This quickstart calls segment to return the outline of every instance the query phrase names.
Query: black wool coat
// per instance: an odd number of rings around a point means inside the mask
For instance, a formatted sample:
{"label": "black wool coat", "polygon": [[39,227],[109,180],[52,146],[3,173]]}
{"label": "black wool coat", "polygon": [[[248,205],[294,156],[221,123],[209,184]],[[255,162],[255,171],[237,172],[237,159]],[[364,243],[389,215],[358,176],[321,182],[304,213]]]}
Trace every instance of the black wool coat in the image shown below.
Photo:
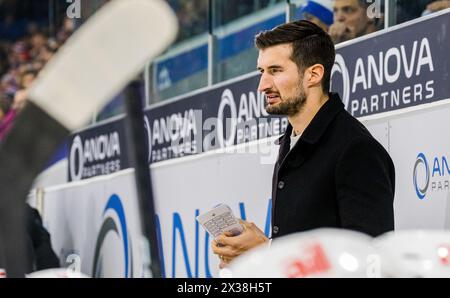
{"label": "black wool coat", "polygon": [[293,149],[289,151],[292,126],[289,125],[284,135],[276,141],[280,144],[278,160],[275,164],[272,185],[272,237],[276,238],[287,234],[325,227],[351,229],[375,236],[394,229],[394,216],[393,205],[395,186],[395,174],[394,165],[389,155],[382,145],[376,140],[362,124],[345,110],[342,101],[336,93],[330,93],[330,98],[320,109],[303,133]]}

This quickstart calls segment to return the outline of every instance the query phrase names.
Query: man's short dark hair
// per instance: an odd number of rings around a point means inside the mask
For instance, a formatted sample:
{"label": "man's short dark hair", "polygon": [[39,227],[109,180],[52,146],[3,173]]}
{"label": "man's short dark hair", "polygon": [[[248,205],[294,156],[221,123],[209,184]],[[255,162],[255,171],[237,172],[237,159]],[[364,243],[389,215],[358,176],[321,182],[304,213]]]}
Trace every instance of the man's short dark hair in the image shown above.
{"label": "man's short dark hair", "polygon": [[325,93],[329,93],[331,72],[335,58],[335,48],[330,36],[318,26],[306,20],[300,20],[278,26],[273,29],[259,33],[255,38],[255,44],[257,48],[261,50],[281,44],[292,44],[293,50],[291,60],[295,62],[301,72],[305,69],[315,64],[320,64],[324,66],[324,76],[322,82],[322,88]]}

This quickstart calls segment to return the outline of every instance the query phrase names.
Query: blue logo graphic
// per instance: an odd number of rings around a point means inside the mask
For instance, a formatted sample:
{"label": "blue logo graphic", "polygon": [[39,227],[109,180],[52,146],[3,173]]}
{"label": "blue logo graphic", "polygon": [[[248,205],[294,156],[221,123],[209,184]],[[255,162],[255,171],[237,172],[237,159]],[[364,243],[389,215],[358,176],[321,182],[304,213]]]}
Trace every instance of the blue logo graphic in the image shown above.
{"label": "blue logo graphic", "polygon": [[[102,259],[100,255],[104,240],[109,232],[115,232],[122,239],[124,255],[124,261],[125,265],[124,272],[124,277],[132,277],[133,268],[132,267],[132,257],[131,242],[129,238],[128,233],[124,209],[120,198],[114,193],[109,199],[103,212],[103,218],[108,210],[110,210],[114,212],[119,220],[118,225],[113,217],[109,216],[105,218],[99,232],[96,245],[95,250],[92,274],[96,277],[102,277]],[[120,230],[116,227],[119,226]]]}
{"label": "blue logo graphic", "polygon": [[[414,166],[413,177],[413,181],[417,196],[418,196],[420,200],[424,199],[429,185],[430,179],[430,172],[427,160],[424,154],[423,153],[419,153],[415,164]],[[417,180],[418,176],[419,166],[421,164],[423,164],[425,169],[426,178],[425,179],[425,185],[422,189],[419,185]]]}

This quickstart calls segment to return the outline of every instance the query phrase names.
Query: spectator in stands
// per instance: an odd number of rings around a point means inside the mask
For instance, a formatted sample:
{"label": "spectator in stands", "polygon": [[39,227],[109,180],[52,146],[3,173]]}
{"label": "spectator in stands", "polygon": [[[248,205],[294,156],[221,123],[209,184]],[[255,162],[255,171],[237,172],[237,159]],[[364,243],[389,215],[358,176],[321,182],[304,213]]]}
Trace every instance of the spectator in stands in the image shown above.
{"label": "spectator in stands", "polygon": [[58,32],[56,38],[58,42],[63,43],[67,40],[74,31],[75,28],[73,20],[67,17],[66,17],[63,22],[63,26],[61,28]]}
{"label": "spectator in stands", "polygon": [[16,113],[16,114],[22,111],[27,102],[27,90],[25,89],[19,89],[15,94],[13,102],[11,107]]}
{"label": "spectator in stands", "polygon": [[207,25],[208,2],[204,0],[183,0],[185,1],[180,0],[178,4],[179,9],[176,11],[179,22],[180,23],[179,34],[177,42],[197,35],[206,32],[208,28]]}
{"label": "spectator in stands", "polygon": [[25,203],[26,213],[27,243],[28,263],[27,273],[38,271],[51,268],[56,268],[60,267],[59,260],[52,248],[50,235],[43,225],[41,217],[37,210]]}
{"label": "spectator in stands", "polygon": [[46,28],[35,28],[36,26],[30,26],[31,34],[21,38],[14,42],[6,41],[1,41],[0,46],[0,98],[2,98],[0,120],[0,141],[4,137],[11,127],[16,116],[21,110],[26,102],[26,92],[42,68],[52,57],[59,47],[62,41],[66,39],[71,34],[73,29],[66,21],[61,30],[60,41],[55,38],[48,38],[44,33]]}
{"label": "spectator in stands", "polygon": [[41,48],[38,57],[38,61],[43,61],[41,62],[47,63],[52,57],[56,51],[56,48],[54,48],[49,44],[51,43],[47,43]]}
{"label": "spectator in stands", "polygon": [[397,0],[396,3],[396,24],[399,24],[416,18],[421,16],[422,12],[426,9],[426,6],[430,3],[434,1],[432,0],[418,0],[414,1],[408,0]]}
{"label": "spectator in stands", "polygon": [[20,80],[20,87],[24,89],[28,89],[31,85],[35,79],[37,75],[37,73],[34,69],[30,69],[23,73]]}
{"label": "spectator in stands", "polygon": [[27,101],[27,92],[25,89],[21,89],[16,92],[14,96],[14,99],[12,103],[11,108],[0,123],[0,141],[2,141],[4,137],[5,137],[12,127],[14,120],[23,108],[25,105]]}
{"label": "spectator in stands", "polygon": [[435,1],[427,5],[426,10],[423,11],[422,16],[435,12],[448,8],[450,8],[450,1],[448,0],[438,0],[440,1]]}
{"label": "spectator in stands", "polygon": [[381,22],[381,19],[369,18],[367,14],[367,9],[371,3],[369,3],[364,0],[333,0],[334,23],[329,27],[329,33],[332,39],[335,44],[341,42],[365,35],[374,32],[378,30],[378,26]]}
{"label": "spectator in stands", "polygon": [[329,27],[333,24],[333,11],[332,0],[308,0],[300,9],[300,18],[310,21],[317,25],[325,31],[328,31]]}
{"label": "spectator in stands", "polygon": [[[7,113],[9,112],[11,104],[9,99],[5,98],[7,97],[5,96],[1,97],[0,98],[0,126]],[[1,93],[0,95],[1,96]]]}
{"label": "spectator in stands", "polygon": [[11,64],[13,67],[17,67],[22,64],[29,62],[30,58],[30,53],[28,44],[23,40],[22,40],[13,44],[12,51],[12,59]]}
{"label": "spectator in stands", "polygon": [[31,48],[30,53],[33,58],[37,58],[43,49],[47,44],[48,40],[45,34],[41,32],[37,32],[31,37],[30,42]]}
{"label": "spectator in stands", "polygon": [[446,0],[417,0],[413,1],[409,0],[396,0],[396,24],[398,24],[438,11],[450,7],[450,1]]}

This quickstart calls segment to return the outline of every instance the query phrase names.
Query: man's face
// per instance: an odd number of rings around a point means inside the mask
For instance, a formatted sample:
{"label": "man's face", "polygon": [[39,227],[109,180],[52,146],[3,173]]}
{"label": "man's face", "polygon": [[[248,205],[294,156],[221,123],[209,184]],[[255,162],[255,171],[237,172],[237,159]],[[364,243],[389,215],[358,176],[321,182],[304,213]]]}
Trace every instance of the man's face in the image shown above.
{"label": "man's face", "polygon": [[364,35],[368,25],[369,25],[369,19],[366,13],[365,8],[361,7],[358,0],[334,0],[333,2],[334,22],[338,22],[343,23],[348,27],[349,27],[356,33],[356,37]]}
{"label": "man's face", "polygon": [[295,62],[291,60],[292,48],[292,44],[281,44],[264,49],[259,51],[259,55],[257,63],[257,67],[261,74],[258,91],[265,93],[266,97],[266,111],[270,114],[275,114],[292,116],[298,113],[306,101],[306,95],[303,88],[302,77]]}

